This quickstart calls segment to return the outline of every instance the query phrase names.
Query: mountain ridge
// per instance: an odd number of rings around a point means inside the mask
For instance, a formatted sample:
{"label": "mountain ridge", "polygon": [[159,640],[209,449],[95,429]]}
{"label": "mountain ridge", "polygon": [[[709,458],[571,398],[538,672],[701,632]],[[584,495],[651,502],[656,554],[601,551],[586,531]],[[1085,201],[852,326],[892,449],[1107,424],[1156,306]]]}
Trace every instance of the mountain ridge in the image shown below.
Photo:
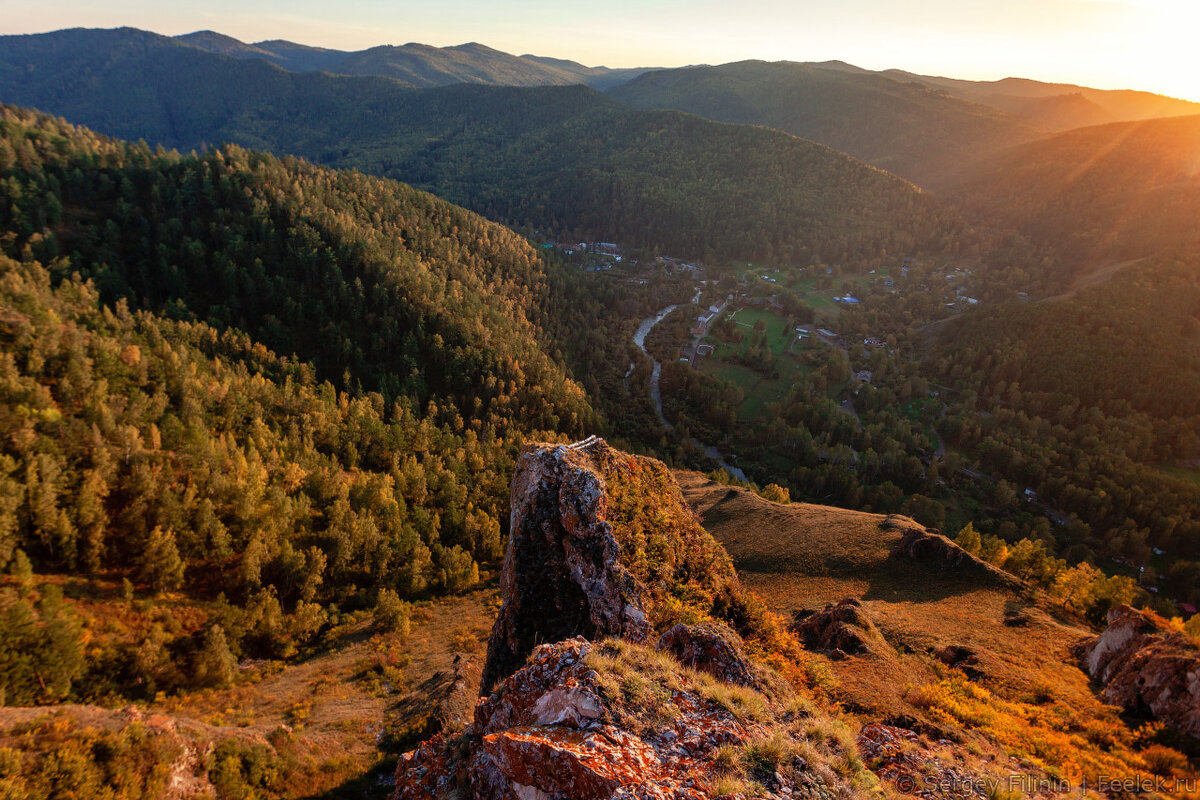
{"label": "mountain ridge", "polygon": [[462,82],[520,86],[561,85],[580,83],[603,89],[652,68],[628,68],[612,69],[601,66],[589,67],[574,61],[528,55],[516,56],[477,42],[440,47],[414,42],[398,45],[376,45],[356,52],[316,47],[283,40],[269,40],[247,43],[214,31],[198,31],[172,37],[198,49],[242,59],[259,58],[294,72],[323,71],[346,75],[371,75],[393,78],[418,88],[428,88]]}
{"label": "mountain ridge", "polygon": [[[912,251],[943,247],[963,229],[955,213],[907,182],[827,147],[768,129],[717,123],[677,111],[638,111],[586,86],[506,87],[463,84],[416,91],[388,78],[288,72],[268,62],[215,55],[143,33],[107,35],[91,32],[84,36],[109,42],[78,53],[58,39],[12,40],[0,52],[0,94],[12,100],[51,111],[109,134],[189,149],[224,141],[406,181],[506,224],[577,239],[619,240],[623,246],[670,252],[694,258],[856,259],[879,250]],[[93,68],[97,58],[106,61],[103,72]]]}

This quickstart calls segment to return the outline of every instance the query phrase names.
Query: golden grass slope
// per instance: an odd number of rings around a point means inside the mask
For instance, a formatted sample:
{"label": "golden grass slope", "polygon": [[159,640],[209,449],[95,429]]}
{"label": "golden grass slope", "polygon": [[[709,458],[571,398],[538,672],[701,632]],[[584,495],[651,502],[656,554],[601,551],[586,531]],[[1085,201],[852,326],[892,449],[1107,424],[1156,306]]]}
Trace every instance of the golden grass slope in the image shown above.
{"label": "golden grass slope", "polygon": [[[708,531],[727,548],[745,585],[762,596],[773,610],[786,615],[802,609],[819,610],[846,597],[856,597],[887,644],[870,652],[829,660],[836,685],[832,693],[863,722],[889,720],[967,745],[956,749],[976,774],[992,774],[998,781],[1015,774],[1079,785],[1086,778],[1091,784],[1099,777],[1150,775],[1157,728],[1121,719],[1116,710],[1099,702],[1069,649],[1091,632],[1047,599],[1018,583],[965,564],[965,568],[895,554],[906,528],[923,528],[911,520],[801,503],[781,504],[766,501],[749,491],[719,484],[697,473],[676,472],[683,494]],[[969,663],[946,655],[949,648],[972,654]]]}

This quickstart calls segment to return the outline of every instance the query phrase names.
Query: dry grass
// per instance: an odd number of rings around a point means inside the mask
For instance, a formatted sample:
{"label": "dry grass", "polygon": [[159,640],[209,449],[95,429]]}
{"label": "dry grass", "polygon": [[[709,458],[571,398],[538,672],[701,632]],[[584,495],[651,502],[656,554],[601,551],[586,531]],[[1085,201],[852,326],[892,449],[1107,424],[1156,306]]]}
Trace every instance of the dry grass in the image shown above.
{"label": "dry grass", "polygon": [[[816,660],[805,666],[812,672],[831,668],[839,696],[859,706],[889,714],[905,711],[904,686],[925,684],[939,679],[927,653],[952,644],[969,648],[979,654],[979,669],[1008,693],[1044,694],[1050,686],[1054,698],[1082,705],[1094,700],[1085,676],[1076,668],[1068,647],[1090,633],[1069,621],[1056,618],[1056,609],[1042,606],[1004,586],[980,585],[978,577],[894,556],[891,552],[909,521],[900,518],[901,525],[880,526],[886,517],[800,502],[784,506],[763,501],[749,491],[720,485],[696,473],[676,472],[685,496],[708,530],[727,548],[744,583],[766,600],[772,609],[786,616],[799,609],[818,609],[847,597],[858,597],[889,645],[874,656],[827,662]],[[1004,625],[1006,612],[1021,610],[1030,623],[1020,629]]]}
{"label": "dry grass", "polygon": [[598,673],[600,688],[609,699],[632,711],[644,730],[672,718],[671,692],[687,690],[726,710],[745,723],[766,720],[771,715],[766,698],[755,690],[721,682],[706,673],[684,666],[668,653],[616,639],[609,639],[587,653],[586,663]]}
{"label": "dry grass", "polygon": [[[1187,769],[1186,760],[1168,748],[1149,747],[1138,753],[1139,739],[1112,709],[1099,702],[1069,649],[1092,632],[1061,616],[1053,603],[1000,584],[981,584],[979,577],[893,555],[893,548],[911,521],[893,518],[887,526],[882,516],[798,503],[785,506],[765,502],[748,491],[718,484],[696,473],[677,472],[684,495],[708,531],[727,548],[744,583],[763,597],[774,611],[787,615],[798,609],[818,609],[847,597],[857,597],[887,642],[875,653],[807,665],[827,664],[837,684],[832,693],[867,721],[908,714],[930,729],[961,740],[955,752],[976,774],[987,775],[998,759],[1016,758],[1033,772],[1071,781],[1095,775],[1174,774]],[[840,754],[830,762],[836,774],[851,775],[863,770],[848,730],[821,713],[806,722],[805,745]],[[974,682],[930,655],[948,645],[960,645],[975,653],[981,677]],[[1016,628],[1004,623],[1016,611],[1027,624]]]}
{"label": "dry grass", "polygon": [[[480,590],[471,594],[432,602],[414,611],[409,638],[402,643],[394,634],[373,635],[369,619],[341,630],[329,649],[299,664],[268,663],[230,689],[201,691],[177,698],[164,698],[144,709],[146,714],[161,713],[171,718],[182,732],[201,741],[219,742],[231,738],[250,746],[267,746],[271,759],[283,759],[290,765],[286,775],[272,791],[271,797],[310,797],[354,780],[375,784],[371,769],[387,759],[378,742],[402,746],[428,729],[429,711],[447,682],[456,653],[479,650],[480,632],[488,630],[493,616],[493,590]],[[0,708],[0,747],[17,726],[31,724],[52,711],[73,725],[117,733],[130,724],[127,715],[93,706],[62,705],[49,709]],[[92,599],[87,609],[92,613],[114,611],[104,618],[133,630],[143,623],[136,610],[114,602],[111,609]],[[384,796],[383,790],[372,789],[365,797]]]}

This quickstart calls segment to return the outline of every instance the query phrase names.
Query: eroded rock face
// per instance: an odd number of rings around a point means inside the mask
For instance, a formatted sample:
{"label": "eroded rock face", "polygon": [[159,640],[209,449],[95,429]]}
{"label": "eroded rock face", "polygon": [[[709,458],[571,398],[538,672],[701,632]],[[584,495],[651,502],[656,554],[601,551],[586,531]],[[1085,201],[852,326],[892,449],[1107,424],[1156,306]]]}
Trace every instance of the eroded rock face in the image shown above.
{"label": "eroded rock face", "polygon": [[740,722],[731,713],[686,687],[671,693],[668,709],[661,710],[662,724],[643,729],[617,724],[628,715],[599,685],[599,676],[585,661],[594,645],[581,637],[535,648],[530,664],[499,684],[492,695],[477,705],[472,741],[464,752],[455,741],[442,735],[403,757],[398,766],[396,800],[434,800],[469,782],[474,800],[598,800],[602,798],[671,798],[675,800],[700,800],[709,796],[718,771],[713,759],[720,745],[742,742],[758,730]]}
{"label": "eroded rock face", "polygon": [[[666,468],[657,461],[622,454],[595,437],[573,445],[528,444],[520,457],[512,482],[510,539],[505,555],[501,584],[502,607],[490,637],[482,685],[485,692],[520,666],[536,644],[580,636],[593,640],[614,637],[644,643],[652,634],[651,614],[655,596],[674,580],[697,578],[710,584],[736,584],[736,577],[725,553],[698,524]],[[644,505],[668,521],[647,532],[644,520],[611,519],[615,502],[623,513]]]}
{"label": "eroded rock face", "polygon": [[796,611],[790,628],[804,643],[806,648],[841,655],[858,655],[876,653],[887,647],[885,641],[856,598],[846,598],[835,604],[827,604],[823,611]]}
{"label": "eroded rock face", "polygon": [[751,686],[757,683],[753,668],[745,656],[741,639],[733,630],[724,625],[708,624],[688,625],[681,623],[664,632],[657,642],[657,648],[671,653],[683,664],[708,673],[725,682],[743,686]]}
{"label": "eroded rock face", "polygon": [[1181,634],[1160,628],[1153,618],[1123,604],[1108,611],[1108,628],[1099,636],[1081,643],[1077,650],[1083,666],[1090,676],[1104,686],[1102,697],[1108,702],[1134,712],[1147,713],[1175,729],[1200,739],[1200,650]]}

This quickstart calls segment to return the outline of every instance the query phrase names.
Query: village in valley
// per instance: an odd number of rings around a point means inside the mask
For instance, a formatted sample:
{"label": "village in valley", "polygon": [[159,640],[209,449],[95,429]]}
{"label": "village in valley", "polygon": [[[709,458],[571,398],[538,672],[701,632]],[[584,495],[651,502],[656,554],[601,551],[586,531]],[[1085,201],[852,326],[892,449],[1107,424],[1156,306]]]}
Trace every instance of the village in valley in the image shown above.
{"label": "village in valley", "polygon": [[[800,356],[813,347],[830,347],[846,353],[857,366],[852,373],[853,383],[870,383],[874,376],[871,352],[889,354],[896,348],[896,337],[892,331],[861,331],[861,324],[845,324],[860,310],[886,308],[898,297],[918,298],[926,317],[934,321],[961,313],[981,305],[972,290],[975,269],[972,265],[932,264],[909,258],[857,271],[823,264],[784,267],[750,263],[731,263],[707,266],[697,261],[662,255],[631,255],[615,242],[549,242],[541,246],[557,251],[578,268],[643,285],[662,275],[686,283],[695,294],[696,303],[674,310],[675,315],[692,314],[687,337],[678,341],[678,359],[695,369],[714,374],[743,386],[752,396],[763,382],[761,373],[754,377],[735,368],[752,341],[764,341],[775,357]],[[751,399],[753,406],[761,406],[768,397]],[[787,373],[787,365],[776,365]]]}
{"label": "village in valley", "polygon": [[[859,409],[861,393],[869,386],[876,405],[880,396],[905,398],[891,411],[895,422],[913,424],[928,439],[919,449],[926,469],[936,461],[943,465],[936,483],[944,487],[948,480],[973,484],[984,494],[996,491],[995,480],[963,463],[947,447],[936,427],[947,413],[949,388],[923,381],[915,369],[911,349],[921,347],[923,331],[983,305],[975,293],[977,264],[904,258],[855,270],[830,265],[780,266],[746,262],[706,265],[698,261],[662,255],[632,254],[614,242],[548,243],[541,246],[558,251],[573,266],[602,278],[644,285],[670,279],[691,302],[677,302],[644,320],[635,338],[639,349],[654,363],[649,390],[660,420],[670,430],[672,398],[660,388],[660,377],[672,371],[663,365],[676,364],[703,377],[736,387],[740,398],[732,423],[746,427],[766,426],[799,389],[830,400],[860,432],[865,424]],[[684,441],[738,479],[745,479],[734,436],[713,430],[702,432],[684,427]],[[1016,488],[1019,499],[1031,512],[1060,527],[1071,523],[1068,516],[1042,502],[1033,490]],[[856,469],[862,454],[852,446],[830,445],[820,450],[820,459]],[[923,324],[906,332],[886,323],[876,328],[873,322],[892,319],[899,307],[914,309]],[[1110,567],[1139,575],[1131,566],[1117,559]],[[1019,291],[1012,299],[1028,303],[1028,295]]]}

